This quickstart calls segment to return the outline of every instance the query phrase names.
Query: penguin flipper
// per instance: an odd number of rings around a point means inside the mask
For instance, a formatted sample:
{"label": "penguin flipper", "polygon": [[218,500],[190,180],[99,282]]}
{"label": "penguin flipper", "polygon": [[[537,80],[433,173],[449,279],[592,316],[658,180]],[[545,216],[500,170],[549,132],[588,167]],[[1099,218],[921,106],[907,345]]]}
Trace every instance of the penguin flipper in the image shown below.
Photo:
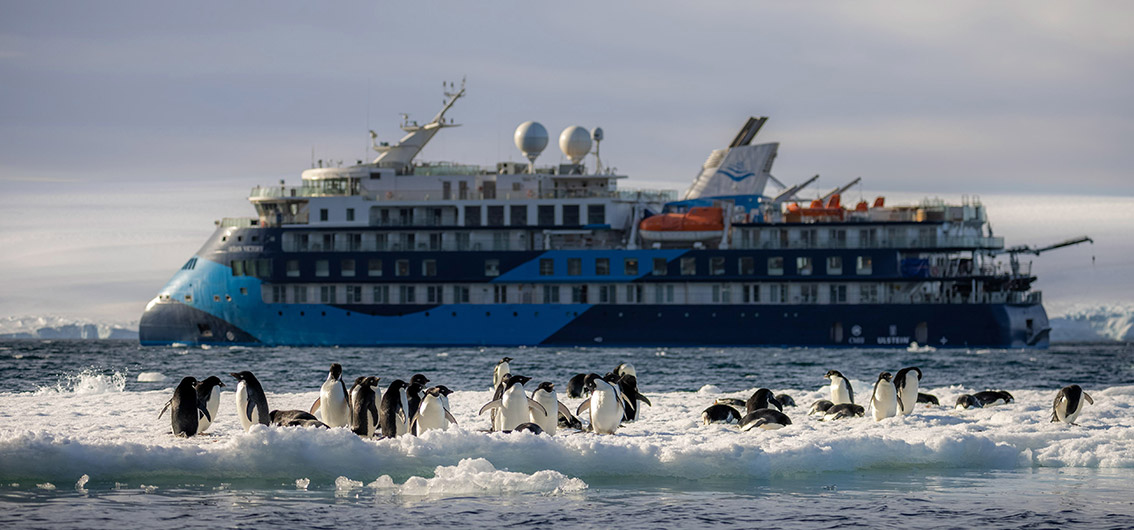
{"label": "penguin flipper", "polygon": [[490,410],[502,407],[502,399],[496,399],[483,406],[477,414],[480,415],[489,410]]}
{"label": "penguin flipper", "polygon": [[159,413],[159,414],[158,418],[160,419],[165,412],[171,407],[172,401],[172,397],[170,400],[166,402],[165,406],[163,408]]}
{"label": "penguin flipper", "polygon": [[568,418],[572,418],[573,417],[569,409],[561,402],[557,402],[558,407],[558,413]]}
{"label": "penguin flipper", "polygon": [[416,434],[415,428],[419,418],[420,418],[420,412],[415,414],[408,427],[408,432]]}
{"label": "penguin flipper", "polygon": [[636,399],[643,402],[652,407],[652,404],[649,399],[645,396],[639,393],[638,395],[637,393]]}
{"label": "penguin flipper", "polygon": [[453,416],[448,410],[444,410],[445,418],[453,424],[457,424],[457,420]]}
{"label": "penguin flipper", "polygon": [[528,398],[528,405],[530,410],[537,410],[541,412],[546,416],[548,415],[547,411],[543,405],[533,399]]}
{"label": "penguin flipper", "polygon": [[246,408],[246,416],[252,423],[256,423],[258,417],[255,413],[256,405],[254,400],[249,399]]}
{"label": "penguin flipper", "polygon": [[1094,403],[1093,399],[1090,397],[1088,393],[1084,392],[1082,392],[1082,397],[1089,403],[1093,405]]}
{"label": "penguin flipper", "polygon": [[202,404],[198,404],[198,409],[200,414],[211,423],[212,419],[210,414],[207,409],[207,407]]}
{"label": "penguin flipper", "polygon": [[576,411],[576,416],[581,416],[584,410],[589,410],[591,398],[589,397],[583,401],[579,406]]}
{"label": "penguin flipper", "polygon": [[309,413],[314,414],[320,408],[321,404],[321,397],[320,397],[315,400],[309,411]]}

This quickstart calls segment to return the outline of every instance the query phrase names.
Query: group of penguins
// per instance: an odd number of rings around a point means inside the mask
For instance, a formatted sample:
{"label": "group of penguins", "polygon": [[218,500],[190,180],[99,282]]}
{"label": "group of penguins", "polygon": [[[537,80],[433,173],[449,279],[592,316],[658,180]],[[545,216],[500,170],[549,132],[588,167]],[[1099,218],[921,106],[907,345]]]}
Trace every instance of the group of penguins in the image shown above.
{"label": "group of penguins", "polygon": [[[361,436],[391,438],[408,434],[418,435],[433,429],[444,430],[457,423],[450,410],[448,397],[453,391],[442,385],[425,388],[430,379],[421,374],[412,375],[408,384],[400,378],[389,384],[383,393],[378,387],[380,378],[373,376],[358,377],[348,390],[342,375],[342,365],[333,363],[320,389],[320,393],[310,410],[269,410],[265,393],[255,375],[248,371],[230,373],[238,382],[236,391],[237,413],[245,432],[254,424],[327,428],[346,427]],[[494,398],[480,409],[479,415],[490,411],[491,431],[519,431],[554,434],[557,428],[571,428],[613,435],[623,422],[637,419],[640,403],[653,406],[638,390],[635,368],[624,362],[603,377],[593,373],[576,375],[568,382],[568,396],[586,399],[573,414],[558,398],[552,382],[541,382],[529,397],[522,386],[533,378],[511,374],[509,357],[504,357],[493,369]],[[187,437],[207,432],[219,409],[221,378],[212,376],[200,381],[193,377],[183,377],[158,417],[169,410],[173,435]],[[578,417],[587,412],[591,422],[585,429]]]}
{"label": "group of penguins", "polygon": [[[746,401],[734,398],[720,398],[702,412],[702,422],[706,425],[717,423],[738,424],[742,432],[757,428],[768,430],[778,429],[791,424],[791,419],[783,412],[783,408],[796,406],[794,399],[786,394],[775,394],[767,388],[759,388]],[[888,372],[880,373],[875,383],[869,402],[874,420],[879,421],[886,418],[912,413],[917,403],[925,403],[937,406],[940,402],[935,396],[917,391],[923,374],[918,366],[900,369],[895,376]],[[830,381],[830,400],[821,399],[812,404],[808,415],[823,420],[834,420],[865,416],[866,408],[854,403],[854,393],[850,381],[837,370],[829,370],[824,377]],[[1060,389],[1054,400],[1051,421],[1073,424],[1082,410],[1084,401],[1093,405],[1093,399],[1076,384]],[[957,397],[955,409],[979,408],[1013,402],[1014,398],[1009,392],[1001,390],[988,390],[972,394],[964,394]]]}

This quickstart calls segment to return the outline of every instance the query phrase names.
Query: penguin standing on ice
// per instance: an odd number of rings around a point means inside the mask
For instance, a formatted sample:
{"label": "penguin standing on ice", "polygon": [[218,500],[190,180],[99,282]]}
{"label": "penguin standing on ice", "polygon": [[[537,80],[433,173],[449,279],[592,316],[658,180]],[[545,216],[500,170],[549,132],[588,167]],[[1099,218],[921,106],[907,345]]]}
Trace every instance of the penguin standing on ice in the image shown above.
{"label": "penguin standing on ice", "polygon": [[592,430],[596,433],[603,434],[614,434],[622,422],[624,411],[619,390],[614,384],[605,380],[597,374],[592,373],[586,376],[585,385],[590,391],[590,396],[578,408],[576,415],[581,415],[585,410],[589,413]]}
{"label": "penguin standing on ice", "polygon": [[560,415],[572,418],[570,410],[558,400],[553,383],[545,381],[539,384],[532,394],[532,400],[540,404],[547,413],[542,412],[534,408],[530,409],[530,422],[537,424],[543,431],[550,435],[554,435],[558,426]]}
{"label": "penguin standing on ice", "polygon": [[219,409],[220,393],[220,388],[225,386],[218,376],[210,376],[204,380],[197,382],[195,386],[199,407],[208,412],[206,416],[202,416],[198,424],[197,434],[202,434],[210,427],[212,422],[217,416]]}
{"label": "penguin standing on ice", "polygon": [[[617,381],[617,386],[623,397],[624,415],[623,421],[637,421],[640,410],[640,402],[652,407],[652,403],[645,396],[640,393],[638,389],[636,376],[628,372],[623,372]],[[619,369],[628,366],[632,369],[631,365],[619,365]]]}
{"label": "penguin standing on ice", "polygon": [[876,381],[870,401],[874,419],[877,421],[898,415],[898,400],[896,391],[892,382],[892,375],[888,372],[882,372]]}
{"label": "penguin standing on ice", "polygon": [[381,418],[377,404],[377,396],[375,390],[381,379],[377,377],[371,376],[362,379],[356,386],[352,388],[350,399],[351,415],[350,426],[353,432],[363,437],[372,437],[376,432]]}
{"label": "penguin standing on ice", "polygon": [[853,389],[850,382],[839,371],[833,370],[829,370],[824,377],[831,381],[830,387],[831,397],[830,401],[835,404],[848,403],[854,403],[854,398]]}
{"label": "penguin standing on ice", "polygon": [[424,396],[425,386],[429,381],[427,377],[419,373],[412,376],[406,391],[408,404],[407,417],[412,418],[417,412],[421,402]]}
{"label": "penguin standing on ice", "polygon": [[1094,404],[1093,399],[1077,385],[1071,385],[1061,389],[1057,394],[1053,403],[1053,412],[1051,422],[1063,422],[1075,425],[1075,421],[1082,411],[1084,399],[1087,403]]}
{"label": "penguin standing on ice", "polygon": [[244,371],[229,374],[239,381],[236,392],[237,412],[243,428],[247,431],[255,424],[270,425],[269,410],[267,404],[266,397],[261,385],[255,376],[250,371]]}
{"label": "penguin standing on ice", "polygon": [[381,404],[379,410],[379,419],[382,435],[388,438],[404,435],[408,432],[408,423],[412,418],[408,418],[408,401],[406,391],[407,384],[402,380],[398,379],[390,384],[381,399]]}
{"label": "penguin standing on ice", "polygon": [[510,357],[504,357],[495,365],[493,372],[493,389],[495,389],[499,386],[503,379],[504,375],[510,373],[510,363],[513,359]]}
{"label": "penguin standing on ice", "polygon": [[164,414],[166,410],[170,408],[172,433],[176,436],[185,437],[195,436],[198,432],[198,425],[202,418],[210,418],[206,409],[202,408],[198,399],[196,389],[197,380],[192,377],[184,377],[174,391],[174,395],[159,414],[159,418]]}
{"label": "penguin standing on ice", "polygon": [[494,424],[494,430],[505,431],[511,431],[521,424],[529,422],[530,416],[529,411],[534,410],[546,415],[550,413],[539,403],[530,398],[524,391],[523,384],[530,381],[531,377],[506,374],[497,388],[497,397],[482,407],[478,414],[491,410],[496,411],[496,419],[498,426]]}
{"label": "penguin standing on ice", "polygon": [[907,367],[899,370],[893,380],[898,400],[899,411],[904,415],[908,415],[912,413],[917,403],[919,382],[922,377],[922,371],[917,367]]}
{"label": "penguin standing on ice", "polygon": [[350,397],[342,377],[342,366],[337,363],[332,363],[327,377],[320,389],[320,395],[311,411],[312,415],[318,409],[323,421],[329,427],[351,426],[351,412]]}
{"label": "penguin standing on ice", "polygon": [[586,397],[587,393],[585,382],[587,374],[580,373],[571,377],[567,385],[567,397],[577,399]]}
{"label": "penguin standing on ice", "polygon": [[448,409],[443,392],[448,389],[439,385],[425,391],[417,412],[410,423],[410,432],[419,435],[430,430],[447,430],[450,423],[456,424],[457,422]]}

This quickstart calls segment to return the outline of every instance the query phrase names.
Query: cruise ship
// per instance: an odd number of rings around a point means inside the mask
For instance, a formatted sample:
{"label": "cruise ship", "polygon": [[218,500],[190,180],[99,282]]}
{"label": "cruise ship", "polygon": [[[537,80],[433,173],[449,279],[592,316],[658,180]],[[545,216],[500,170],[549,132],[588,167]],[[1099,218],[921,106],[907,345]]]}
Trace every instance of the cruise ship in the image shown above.
{"label": "cruise ship", "polygon": [[319,163],[301,173],[302,185],[254,187],[249,196],[257,216],[219,220],[215,232],[145,307],[139,330],[141,344],[277,345],[732,346],[907,347],[913,343],[937,347],[1047,347],[1050,329],[1040,293],[1030,288],[1036,279],[1018,257],[1088,240],[1082,238],[1038,249],[1025,246],[1006,248],[1003,239],[992,235],[983,205],[974,198],[950,205],[934,199],[911,205],[891,205],[882,197],[842,204],[842,196],[856,181],[827,192],[806,191],[818,176],[787,186],[771,174],[779,143],[753,143],[766,118],[749,118],[730,144],[712,152],[686,192],[632,189],[598,156],[603,130],[568,127],[557,140],[567,162],[543,167],[535,162],[550,141],[546,129],[536,121],[521,124],[513,137],[528,162],[500,162],[493,167],[417,161],[418,154],[438,132],[458,125],[445,116],[466,92],[464,84],[447,86],[443,108],[425,125],[404,119],[402,139],[393,145],[372,140],[376,159],[347,167]]}

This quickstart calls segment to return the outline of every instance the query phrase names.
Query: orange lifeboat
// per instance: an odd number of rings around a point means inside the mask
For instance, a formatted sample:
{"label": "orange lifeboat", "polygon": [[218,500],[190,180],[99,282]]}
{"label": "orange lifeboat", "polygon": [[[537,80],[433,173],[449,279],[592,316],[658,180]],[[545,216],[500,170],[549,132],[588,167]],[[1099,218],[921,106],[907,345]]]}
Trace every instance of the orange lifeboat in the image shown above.
{"label": "orange lifeboat", "polygon": [[694,207],[685,213],[672,213],[655,215],[642,220],[639,227],[642,238],[648,241],[695,241],[722,237],[724,225],[722,208],[716,207]]}

